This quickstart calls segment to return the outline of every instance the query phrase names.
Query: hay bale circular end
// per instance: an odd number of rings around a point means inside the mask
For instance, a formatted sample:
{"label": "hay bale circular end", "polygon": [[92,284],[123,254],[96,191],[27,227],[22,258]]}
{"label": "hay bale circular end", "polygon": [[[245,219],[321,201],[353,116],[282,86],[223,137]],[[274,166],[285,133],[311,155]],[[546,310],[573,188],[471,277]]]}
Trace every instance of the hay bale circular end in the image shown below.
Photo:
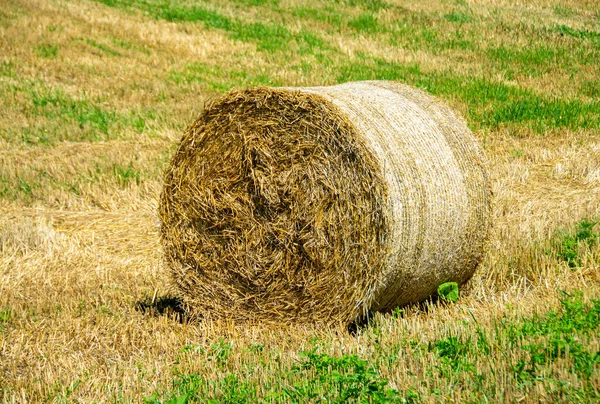
{"label": "hay bale circular end", "polygon": [[174,281],[193,314],[216,319],[277,322],[350,322],[370,310],[384,311],[428,297],[443,281],[466,282],[481,261],[490,228],[490,189],[482,154],[466,125],[447,108],[419,90],[391,82],[358,82],[329,87],[297,88],[259,88],[231,92],[207,105],[200,117],[187,129],[167,172],[160,202],[161,238]]}

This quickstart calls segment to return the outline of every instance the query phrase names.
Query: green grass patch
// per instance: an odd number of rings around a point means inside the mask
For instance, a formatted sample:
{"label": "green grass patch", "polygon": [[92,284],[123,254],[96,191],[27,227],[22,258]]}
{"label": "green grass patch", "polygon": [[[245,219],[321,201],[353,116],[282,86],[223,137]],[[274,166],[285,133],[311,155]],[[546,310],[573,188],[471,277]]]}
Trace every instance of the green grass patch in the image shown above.
{"label": "green grass patch", "polygon": [[471,38],[473,35],[468,31],[457,29],[449,29],[445,31],[441,31],[439,27],[441,22],[424,13],[411,13],[406,16],[395,23],[387,30],[390,32],[389,45],[414,50],[426,50],[434,54],[439,54],[449,50],[459,49],[464,50],[477,50],[478,46]]}
{"label": "green grass patch", "polygon": [[570,36],[578,39],[585,40],[589,40],[596,44],[600,41],[600,34],[599,32],[582,29],[575,29],[563,24],[561,25],[556,25],[552,31],[564,36]]}
{"label": "green grass patch", "polygon": [[568,7],[564,7],[566,6],[558,5],[560,6],[555,6],[554,9],[553,8],[555,14],[568,17],[574,15],[574,10]]}
{"label": "green grass patch", "polygon": [[0,136],[8,141],[35,144],[53,145],[63,141],[101,141],[122,138],[124,133],[132,133],[139,134],[147,131],[149,122],[156,120],[155,111],[138,108],[123,112],[119,112],[105,105],[104,101],[100,99],[89,99],[84,96],[76,98],[59,89],[50,88],[45,83],[38,81],[18,80],[17,84],[0,81],[0,93],[2,97],[2,102],[7,110],[17,114],[22,114],[27,117],[27,125],[23,127],[16,126],[0,129]]}
{"label": "green grass patch", "polygon": [[111,36],[111,42],[116,46],[122,49],[132,51],[138,51],[146,55],[150,55],[150,51],[146,48],[145,47],[138,44],[133,43],[125,39],[117,37]]}
{"label": "green grass patch", "polygon": [[557,257],[561,260],[567,263],[570,267],[574,268],[580,266],[582,262],[582,258],[580,255],[582,245],[589,248],[595,246],[600,238],[600,235],[593,230],[598,221],[593,221],[588,219],[584,219],[577,223],[574,230],[570,232],[559,231],[558,239],[555,241]]}
{"label": "green grass patch", "polygon": [[518,48],[503,46],[492,47],[486,50],[486,55],[495,67],[506,72],[516,71],[524,75],[536,77],[555,71],[562,70],[574,74],[578,72],[578,65],[586,65],[595,63],[594,53],[581,48],[574,50],[561,46],[545,44],[544,45],[534,46],[526,48]]}
{"label": "green grass patch", "polygon": [[[5,199],[11,201],[18,201],[27,206],[35,201],[44,200],[52,190],[60,190],[75,196],[83,196],[86,189],[90,189],[90,186],[104,186],[109,185],[113,188],[117,186],[122,189],[140,185],[146,180],[159,178],[168,160],[166,152],[155,157],[156,161],[150,168],[143,168],[133,161],[125,162],[109,161],[104,157],[98,157],[91,161],[87,169],[79,171],[75,176],[62,176],[51,173],[40,167],[25,167],[19,168],[16,174],[0,171],[0,199]],[[90,192],[99,192],[95,189]]]}
{"label": "green grass patch", "polygon": [[129,162],[127,165],[113,164],[111,168],[112,173],[114,177],[121,187],[126,187],[132,184],[140,185],[142,178],[142,173],[138,170],[133,167],[133,162]]}
{"label": "green grass patch", "polygon": [[14,63],[11,61],[4,61],[0,62],[0,76],[12,78],[16,78],[16,69]]}
{"label": "green grass patch", "polygon": [[593,98],[600,99],[600,81],[583,81],[580,85],[580,93],[586,96]]}
{"label": "green grass patch", "polygon": [[36,53],[39,57],[46,58],[55,58],[58,54],[58,46],[54,44],[43,44],[36,46],[34,49]]}
{"label": "green grass patch", "polygon": [[[515,352],[518,360],[506,362],[507,370],[498,369],[499,363],[489,364],[492,368],[512,377],[512,381],[524,394],[536,388],[543,388],[552,397],[569,401],[577,398],[583,402],[590,402],[600,397],[593,386],[592,378],[598,372],[600,361],[600,352],[589,350],[589,341],[598,337],[600,330],[600,299],[584,302],[582,292],[569,293],[562,292],[561,307],[558,311],[551,311],[545,314],[514,320],[505,320],[496,327],[495,334],[476,325],[475,337],[453,335],[428,343],[427,350],[437,356],[439,360],[434,372],[445,378],[461,378],[466,381],[466,390],[481,391],[485,384],[485,380],[489,375],[481,372],[481,365],[492,352]],[[563,379],[565,369],[578,380],[575,384]],[[553,367],[560,362],[558,368]]]}
{"label": "green grass patch", "polygon": [[37,184],[28,179],[25,179],[19,176],[13,179],[9,179],[7,176],[0,172],[0,198],[14,201],[15,200],[21,200],[27,203],[31,201],[33,198],[34,189],[37,188]]}
{"label": "green grass patch", "polygon": [[374,33],[379,31],[383,28],[379,24],[377,18],[369,13],[365,13],[352,20],[348,24],[348,26],[360,32]]}
{"label": "green grass patch", "polygon": [[55,120],[66,120],[76,124],[82,129],[83,139],[94,140],[105,140],[109,138],[109,130],[111,126],[117,119],[117,115],[115,112],[102,108],[86,99],[74,99],[59,90],[48,91],[45,89],[41,91],[35,90],[31,93],[33,107],[33,115],[40,115]]}

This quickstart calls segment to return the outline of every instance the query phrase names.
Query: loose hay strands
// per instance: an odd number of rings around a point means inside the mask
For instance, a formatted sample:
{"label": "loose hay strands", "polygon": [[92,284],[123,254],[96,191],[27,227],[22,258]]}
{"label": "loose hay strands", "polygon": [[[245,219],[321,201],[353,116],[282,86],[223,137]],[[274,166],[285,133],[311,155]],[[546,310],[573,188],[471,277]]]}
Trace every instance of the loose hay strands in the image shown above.
{"label": "loose hay strands", "polygon": [[174,280],[191,311],[200,317],[241,321],[347,323],[371,310],[383,311],[423,299],[435,292],[438,285],[451,280],[462,284],[471,277],[482,258],[489,231],[491,194],[482,154],[466,125],[444,106],[423,92],[393,82],[358,82],[329,87],[287,89],[259,88],[231,92],[208,105],[202,115],[186,132],[168,170],[161,199],[162,240]]}

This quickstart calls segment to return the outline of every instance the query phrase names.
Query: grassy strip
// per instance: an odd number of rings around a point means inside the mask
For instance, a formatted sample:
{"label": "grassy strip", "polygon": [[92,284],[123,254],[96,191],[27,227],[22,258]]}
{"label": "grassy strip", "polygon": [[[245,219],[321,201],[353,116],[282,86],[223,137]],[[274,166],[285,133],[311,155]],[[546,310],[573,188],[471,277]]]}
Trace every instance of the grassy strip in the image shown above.
{"label": "grassy strip", "polygon": [[[480,328],[476,322],[454,327],[457,333],[426,343],[405,340],[402,344],[386,345],[385,334],[377,323],[366,331],[365,338],[374,338],[381,341],[369,361],[352,353],[338,356],[321,352],[318,345],[307,351],[300,352],[298,362],[289,368],[280,368],[278,352],[265,352],[262,345],[239,347],[223,339],[209,347],[189,346],[182,349],[182,357],[197,363],[199,359],[216,366],[225,376],[216,380],[207,379],[205,373],[177,374],[171,390],[158,392],[146,399],[146,403],[229,402],[313,402],[318,399],[327,402],[368,402],[373,403],[396,402],[412,403],[427,399],[419,394],[425,385],[404,386],[400,389],[392,388],[379,369],[402,366],[400,360],[407,352],[412,355],[425,357],[423,375],[414,375],[416,380],[441,380],[460,384],[466,399],[476,402],[501,400],[505,382],[525,395],[537,389],[544,389],[552,399],[592,402],[600,397],[600,393],[593,387],[593,377],[599,372],[600,352],[589,351],[589,342],[596,338],[600,329],[600,300],[584,301],[582,293],[563,293],[560,310],[525,318],[502,321],[495,330]],[[232,372],[229,359],[237,348],[247,351],[249,360],[257,363],[242,363],[246,373]],[[273,376],[266,382],[257,380],[252,375],[256,367],[269,370]],[[428,395],[441,399],[445,397],[435,384],[428,383]],[[505,352],[504,360],[499,363],[490,363],[491,352]],[[507,375],[507,380],[496,380],[489,374],[490,370]],[[570,369],[568,375],[564,375],[564,369]]]}
{"label": "grassy strip", "polygon": [[[282,25],[268,22],[247,23],[240,21],[233,20],[215,11],[196,5],[191,6],[174,4],[163,0],[153,2],[117,0],[96,0],[109,6],[124,8],[133,7],[148,13],[155,18],[175,22],[200,22],[208,29],[219,29],[227,31],[232,39],[259,44],[257,49],[271,52],[287,50],[291,42],[296,43],[299,54],[312,54],[329,46],[318,36],[308,31],[292,32]],[[261,5],[271,2],[261,1],[246,1],[242,3],[252,3],[252,5]]]}
{"label": "grassy strip", "polygon": [[469,121],[480,128],[497,128],[505,124],[518,123],[529,127],[541,133],[551,129],[564,127],[572,129],[600,129],[600,101],[583,101],[576,99],[568,100],[556,98],[545,98],[529,90],[478,77],[466,77],[450,72],[422,72],[419,65],[403,65],[363,56],[362,61],[351,63],[341,67],[337,80],[343,82],[361,80],[398,80],[424,89],[433,94],[444,98],[457,99],[466,105]]}

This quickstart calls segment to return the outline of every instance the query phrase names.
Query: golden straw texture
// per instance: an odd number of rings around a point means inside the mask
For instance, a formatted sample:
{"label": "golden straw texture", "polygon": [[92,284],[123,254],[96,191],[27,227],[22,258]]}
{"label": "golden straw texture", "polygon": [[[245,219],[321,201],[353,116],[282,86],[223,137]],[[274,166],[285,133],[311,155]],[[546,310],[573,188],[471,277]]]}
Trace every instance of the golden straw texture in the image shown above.
{"label": "golden straw texture", "polygon": [[192,314],[205,318],[276,322],[349,322],[371,310],[384,311],[429,297],[443,281],[467,282],[481,261],[489,234],[491,193],[482,153],[464,122],[433,98],[420,91],[398,83],[373,81],[314,88],[259,88],[231,92],[208,105],[198,120],[187,130],[167,172],[160,205],[161,236],[173,278]]}

